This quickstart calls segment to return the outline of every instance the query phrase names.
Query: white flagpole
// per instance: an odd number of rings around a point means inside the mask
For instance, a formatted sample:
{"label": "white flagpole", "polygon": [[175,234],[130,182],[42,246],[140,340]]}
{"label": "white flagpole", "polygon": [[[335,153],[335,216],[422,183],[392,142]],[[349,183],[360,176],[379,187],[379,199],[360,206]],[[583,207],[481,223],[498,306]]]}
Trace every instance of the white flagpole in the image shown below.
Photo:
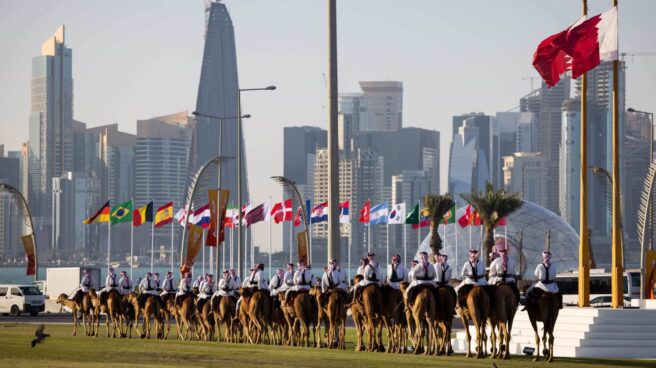
{"label": "white flagpole", "polygon": [[203,276],[206,272],[205,265],[206,261],[205,254],[205,230],[203,229],[202,237],[201,241],[202,253],[202,270]]}
{"label": "white flagpole", "polygon": [[454,226],[455,232],[455,261],[456,266],[455,268],[456,272],[456,276],[457,278],[459,274],[458,271],[459,264],[458,263],[458,251],[459,253],[458,244],[458,235],[459,230],[458,226]]}
{"label": "white flagpole", "polygon": [[312,263],[312,226],[311,221],[310,219],[309,232],[309,238],[308,257],[308,264],[311,265]]}
{"label": "white flagpole", "polygon": [[483,253],[482,252],[483,233],[483,228],[480,224],[479,227],[479,254]]}
{"label": "white flagpole", "polygon": [[249,229],[248,226],[245,232],[246,234],[246,243],[248,247],[249,249],[250,247],[250,256],[251,266],[254,266],[254,252],[253,245],[251,239],[251,237],[249,237]]}
{"label": "white flagpole", "polygon": [[111,205],[110,208],[110,218],[108,222],[108,234],[107,253],[107,267],[109,268],[111,264]]}
{"label": "white flagpole", "polygon": [[173,272],[174,266],[174,226],[176,222],[177,221],[172,221],[171,224],[171,252],[170,256],[171,260],[171,267],[170,271]]}
{"label": "white flagpole", "polygon": [[367,247],[368,253],[371,252],[371,222],[367,223],[367,232],[368,236]]}
{"label": "white flagpole", "polygon": [[351,272],[350,274],[351,260],[351,253],[352,241],[353,231],[353,227],[349,218],[349,230],[348,249],[348,261],[347,274],[348,280],[350,280]]}
{"label": "white flagpole", "polygon": [[289,226],[290,233],[289,242],[289,263],[293,263],[293,222],[295,221],[291,220]]}
{"label": "white flagpole", "polygon": [[403,229],[403,261],[406,262],[407,260],[407,225],[404,224]]}
{"label": "white flagpole", "polygon": [[[209,254],[208,273],[213,274],[214,263],[213,262],[213,249],[212,247],[208,247],[209,249]],[[209,228],[208,230],[208,237],[209,235]],[[204,244],[203,246],[205,246]]]}
{"label": "white flagpole", "polygon": [[[134,223],[133,221],[131,225],[130,244],[130,280],[133,280],[133,237]],[[134,205],[133,198],[131,199],[134,208]],[[134,217],[134,212],[133,215]]]}
{"label": "white flagpole", "polygon": [[233,269],[234,267],[233,257],[234,251],[234,222],[233,225],[230,229],[230,255],[230,269]]}
{"label": "white flagpole", "polygon": [[151,260],[150,270],[151,274],[153,272],[154,260],[154,231],[155,217],[151,223]]}
{"label": "white flagpole", "polygon": [[472,249],[472,227],[473,225],[470,221],[469,228],[469,249]]}
{"label": "white flagpole", "polygon": [[388,261],[390,257],[389,254],[389,223],[386,223],[386,236],[387,240],[386,245],[386,258]]}
{"label": "white flagpole", "polygon": [[[271,255],[272,251],[272,223],[273,221],[270,214],[271,210],[271,208],[268,209],[269,213],[269,250],[268,263],[269,275],[269,279],[271,279],[272,257]],[[269,207],[271,207],[271,196],[269,196]]]}
{"label": "white flagpole", "polygon": [[[224,241],[224,243],[222,247],[222,269],[225,270],[226,268],[226,250],[227,242]],[[217,276],[222,274],[221,273],[221,272],[217,271]],[[224,231],[225,233],[225,228]]]}

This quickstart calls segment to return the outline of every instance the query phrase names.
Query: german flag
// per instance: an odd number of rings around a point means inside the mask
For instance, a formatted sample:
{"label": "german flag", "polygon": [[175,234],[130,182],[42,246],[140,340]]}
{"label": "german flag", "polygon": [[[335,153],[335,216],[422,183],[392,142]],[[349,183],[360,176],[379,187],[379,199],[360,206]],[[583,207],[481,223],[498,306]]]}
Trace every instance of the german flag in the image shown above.
{"label": "german flag", "polygon": [[169,202],[158,209],[155,216],[155,228],[163,226],[172,222],[173,216],[173,202]]}
{"label": "german flag", "polygon": [[132,222],[132,200],[125,202],[111,208],[111,218],[110,220],[112,225],[122,222]]}
{"label": "german flag", "polygon": [[97,211],[94,215],[82,221],[83,224],[88,224],[98,222],[109,222],[110,218],[110,203],[108,200],[103,206],[102,208]]}
{"label": "german flag", "polygon": [[133,212],[133,226],[137,227],[140,226],[146,222],[153,222],[153,201],[144,206],[136,209]]}

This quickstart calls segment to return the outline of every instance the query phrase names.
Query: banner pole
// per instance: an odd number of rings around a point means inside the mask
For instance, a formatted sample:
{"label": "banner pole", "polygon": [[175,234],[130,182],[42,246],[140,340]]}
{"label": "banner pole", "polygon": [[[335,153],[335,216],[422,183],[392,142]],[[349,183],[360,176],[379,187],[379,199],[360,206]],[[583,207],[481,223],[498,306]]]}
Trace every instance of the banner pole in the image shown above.
{"label": "banner pole", "polygon": [[293,263],[293,222],[295,221],[291,220],[289,226],[290,233],[289,240],[289,263]]}
{"label": "banner pole", "polygon": [[107,252],[107,267],[109,268],[111,264],[111,205],[110,208],[110,218],[108,222],[108,233]]}
{"label": "banner pole", "polygon": [[[271,279],[272,258],[271,254],[272,252],[272,219],[270,215],[271,210],[270,208],[268,209],[269,213],[269,235],[268,233],[269,239],[269,248],[268,263],[269,275],[269,279]],[[271,196],[269,196],[269,208],[271,205]]]}
{"label": "banner pole", "polygon": [[[133,280],[133,254],[133,238],[134,222],[132,222],[131,225],[130,244],[130,280]],[[131,200],[133,204],[134,203],[132,198]],[[134,217],[134,212],[133,215]]]}
{"label": "banner pole", "polygon": [[205,252],[205,229],[203,229],[202,237],[201,241],[202,253],[202,269],[203,277],[206,272],[205,263],[206,263]]}
{"label": "banner pole", "polygon": [[404,224],[403,229],[403,262],[406,262],[407,260],[407,228],[406,224]]}
{"label": "banner pole", "polygon": [[151,274],[153,272],[154,262],[154,229],[155,219],[153,219],[153,220],[151,223],[151,255],[150,270]]}

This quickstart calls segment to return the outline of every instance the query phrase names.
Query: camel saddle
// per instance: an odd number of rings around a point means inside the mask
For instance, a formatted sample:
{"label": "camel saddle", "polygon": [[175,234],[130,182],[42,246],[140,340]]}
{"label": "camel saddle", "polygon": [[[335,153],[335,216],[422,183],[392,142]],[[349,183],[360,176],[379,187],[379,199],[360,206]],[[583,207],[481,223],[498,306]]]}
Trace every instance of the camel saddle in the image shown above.
{"label": "camel saddle", "polygon": [[[527,295],[525,303],[525,308],[521,310],[527,310],[529,306],[533,304],[538,302],[543,295],[548,292],[542,289],[538,288],[533,288],[529,294]],[[562,294],[559,290],[559,292],[555,294],[559,303],[559,309],[563,309]]]}
{"label": "camel saddle", "polygon": [[328,289],[325,293],[322,293],[320,297],[322,306],[323,305],[325,305],[328,298],[332,293],[340,293],[344,296],[345,300],[349,298],[347,292],[340,288],[336,287]]}
{"label": "camel saddle", "polygon": [[476,286],[482,287],[488,295],[491,305],[494,305],[495,298],[494,297],[496,286],[492,285],[474,285],[469,284],[461,286],[457,293],[458,306],[462,308],[467,308],[467,298],[470,291]]}
{"label": "camel saddle", "polygon": [[408,306],[412,306],[416,297],[417,294],[423,289],[428,288],[432,292],[436,299],[437,300],[436,288],[429,284],[421,284],[411,288],[408,292],[407,298],[407,302]]}
{"label": "camel saddle", "polygon": [[295,299],[299,294],[309,294],[309,290],[305,290],[303,289],[301,290],[296,290],[288,291],[286,297],[286,306],[292,307]]}

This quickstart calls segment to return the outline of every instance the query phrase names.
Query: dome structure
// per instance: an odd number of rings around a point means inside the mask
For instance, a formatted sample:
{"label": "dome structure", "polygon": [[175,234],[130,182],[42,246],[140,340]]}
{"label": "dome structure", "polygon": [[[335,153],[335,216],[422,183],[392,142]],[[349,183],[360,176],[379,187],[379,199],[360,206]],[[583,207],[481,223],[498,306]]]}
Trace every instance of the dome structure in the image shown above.
{"label": "dome structure", "polygon": [[[495,244],[503,243],[508,245],[511,257],[515,259],[517,269],[521,261],[521,272],[527,279],[532,279],[534,270],[537,264],[541,262],[541,255],[549,242],[553,258],[552,263],[557,265],[558,272],[575,270],[578,266],[578,253],[579,237],[576,231],[560,217],[551,211],[532,202],[524,201],[522,207],[507,218],[507,226],[498,226],[495,232]],[[458,272],[459,277],[462,265],[467,259],[468,248],[482,249],[482,239],[484,235],[484,226],[469,226],[462,228],[457,224],[457,219],[464,215],[466,206],[456,209],[456,224],[439,225],[440,235],[444,241],[441,253],[449,255],[449,262]],[[419,250],[430,252],[429,242],[430,235],[423,240]],[[520,273],[519,269],[513,271]]]}

